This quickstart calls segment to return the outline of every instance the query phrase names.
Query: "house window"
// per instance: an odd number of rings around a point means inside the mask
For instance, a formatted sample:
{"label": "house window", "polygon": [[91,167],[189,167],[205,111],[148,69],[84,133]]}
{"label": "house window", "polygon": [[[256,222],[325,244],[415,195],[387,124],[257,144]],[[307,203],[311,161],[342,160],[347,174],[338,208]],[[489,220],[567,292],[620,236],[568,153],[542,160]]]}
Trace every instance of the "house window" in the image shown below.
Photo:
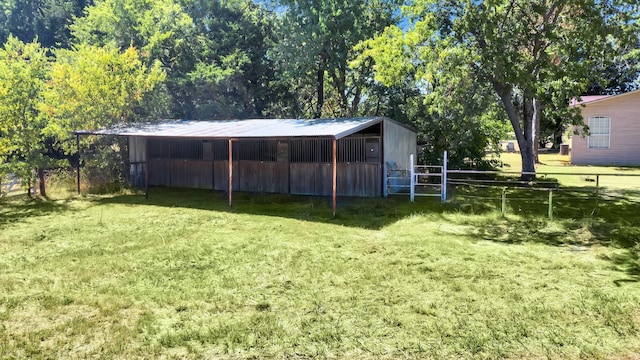
{"label": "house window", "polygon": [[597,116],[589,118],[589,132],[588,147],[592,149],[608,149],[610,146],[610,129],[611,121],[610,117]]}

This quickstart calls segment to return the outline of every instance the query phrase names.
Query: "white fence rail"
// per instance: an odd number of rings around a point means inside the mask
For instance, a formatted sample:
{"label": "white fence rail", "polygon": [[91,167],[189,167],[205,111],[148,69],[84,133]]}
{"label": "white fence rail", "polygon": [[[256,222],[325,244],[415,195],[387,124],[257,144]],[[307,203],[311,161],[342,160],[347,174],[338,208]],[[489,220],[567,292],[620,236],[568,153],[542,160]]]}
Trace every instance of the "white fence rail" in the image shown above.
{"label": "white fence rail", "polygon": [[442,202],[446,201],[447,195],[446,185],[447,181],[447,151],[443,156],[445,160],[442,165],[416,165],[413,153],[410,156],[410,169],[406,170],[402,169],[391,169],[387,170],[386,185],[387,183],[388,194],[392,195],[397,194],[408,194],[412,203],[416,197],[439,197]]}
{"label": "white fence rail", "polygon": [[[595,206],[597,210],[599,200],[603,196],[601,178],[606,177],[625,177],[640,178],[640,174],[618,173],[581,173],[559,172],[543,172],[531,173],[512,171],[451,170],[447,168],[447,154],[445,151],[443,165],[415,165],[413,154],[410,158],[411,168],[407,170],[392,170],[388,172],[387,183],[389,190],[388,194],[396,194],[409,195],[411,203],[419,196],[440,197],[443,203],[447,200],[447,187],[452,186],[460,186],[481,187],[500,192],[500,208],[503,215],[507,213],[507,202],[517,200],[532,200],[509,196],[507,189],[512,193],[522,190],[531,190],[548,192],[548,196],[544,197],[544,203],[548,205],[547,216],[553,219],[554,209],[554,198],[564,191],[592,193],[595,200]],[[558,182],[546,180],[550,176],[576,176],[594,185],[579,190],[574,187],[560,188]],[[535,175],[538,179],[533,181],[513,179],[499,179],[498,176],[512,176]],[[478,177],[487,177],[484,179],[473,178],[474,174]],[[403,181],[402,185],[397,183]]]}

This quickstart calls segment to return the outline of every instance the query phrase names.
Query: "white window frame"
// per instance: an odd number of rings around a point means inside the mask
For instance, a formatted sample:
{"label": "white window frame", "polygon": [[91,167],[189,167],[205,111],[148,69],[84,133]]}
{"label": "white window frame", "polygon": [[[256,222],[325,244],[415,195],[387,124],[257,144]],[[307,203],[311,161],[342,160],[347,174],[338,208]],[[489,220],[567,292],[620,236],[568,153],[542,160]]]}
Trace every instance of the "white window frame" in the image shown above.
{"label": "white window frame", "polygon": [[[611,144],[611,116],[594,116],[589,118],[589,132],[590,134],[587,141],[589,143],[587,144],[589,149],[609,149]],[[598,133],[594,134],[593,132],[592,121],[598,120],[606,119],[608,122],[607,133]],[[601,141],[606,137],[606,146],[603,144],[605,143]],[[594,141],[599,141],[599,143],[595,144],[592,143],[592,138]]]}

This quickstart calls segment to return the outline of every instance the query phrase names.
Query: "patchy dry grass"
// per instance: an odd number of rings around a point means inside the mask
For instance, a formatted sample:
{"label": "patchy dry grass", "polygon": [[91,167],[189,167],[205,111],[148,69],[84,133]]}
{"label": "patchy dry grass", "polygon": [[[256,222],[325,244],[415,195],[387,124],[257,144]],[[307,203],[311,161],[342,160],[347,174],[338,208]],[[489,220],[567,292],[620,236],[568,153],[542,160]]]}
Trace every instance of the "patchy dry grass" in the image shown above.
{"label": "patchy dry grass", "polygon": [[238,194],[233,211],[226,208],[224,194],[206,191],[153,189],[149,201],[136,194],[79,197],[33,201],[15,198],[0,202],[0,358],[311,358],[631,358],[640,351],[640,293],[637,250],[618,247],[610,241],[611,233],[621,229],[600,218],[546,220],[538,216],[514,215],[503,218],[493,211],[464,215],[451,204],[443,206],[429,198],[410,205],[407,198],[373,199],[341,199],[338,217],[332,218],[327,199],[270,195]]}

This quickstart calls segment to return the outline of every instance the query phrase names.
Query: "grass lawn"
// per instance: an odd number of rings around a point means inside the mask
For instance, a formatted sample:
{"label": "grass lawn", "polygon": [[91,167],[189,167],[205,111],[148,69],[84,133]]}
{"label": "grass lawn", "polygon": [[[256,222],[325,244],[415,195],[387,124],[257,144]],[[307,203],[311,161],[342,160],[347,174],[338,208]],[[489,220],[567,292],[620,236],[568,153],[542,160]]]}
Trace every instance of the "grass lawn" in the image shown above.
{"label": "grass lawn", "polygon": [[153,188],[149,200],[138,194],[71,197],[33,201],[18,197],[0,200],[0,358],[356,358],[635,358],[640,351],[640,265],[638,249],[621,240],[637,240],[640,229],[621,225],[606,216],[619,216],[615,209],[624,205],[629,223],[637,216],[640,205],[604,202],[600,215],[576,219],[565,217],[550,221],[534,214],[508,215],[505,219],[491,209],[468,214],[454,204],[441,205],[433,198],[421,198],[411,205],[406,196],[383,199],[340,199],[337,218],[332,217],[328,199],[271,195],[237,194],[233,211],[226,208],[224,194],[207,191]]}
{"label": "grass lawn", "polygon": [[[540,163],[536,167],[537,174],[551,173],[555,174],[547,176],[558,180],[563,186],[574,187],[595,187],[595,176],[583,176],[569,175],[573,173],[592,174],[603,174],[600,178],[600,185],[606,189],[629,189],[640,190],[640,167],[626,167],[584,166],[571,165],[569,156],[562,156],[556,153],[543,153],[539,155]],[[512,153],[504,153],[499,157],[507,166],[503,168],[506,171],[520,172],[522,164],[520,154]],[[634,176],[606,176],[606,174],[613,174],[636,175]]]}
{"label": "grass lawn", "polygon": [[[549,189],[553,189],[552,200],[553,215],[563,219],[577,219],[592,218],[610,225],[614,222],[617,227],[625,228],[638,226],[637,215],[640,211],[640,167],[575,166],[569,164],[569,157],[556,154],[540,154],[541,163],[536,166],[538,185],[516,184],[521,170],[520,154],[510,153],[503,153],[499,159],[506,164],[501,168],[505,178],[497,183],[485,182],[480,175],[462,175],[463,179],[457,179],[458,184],[471,184],[472,186],[454,186],[449,188],[449,194],[456,203],[465,202],[472,206],[472,210],[501,211],[501,192],[505,188],[507,201],[506,212],[512,214],[543,217],[548,213]],[[456,175],[449,178],[459,177]]]}

